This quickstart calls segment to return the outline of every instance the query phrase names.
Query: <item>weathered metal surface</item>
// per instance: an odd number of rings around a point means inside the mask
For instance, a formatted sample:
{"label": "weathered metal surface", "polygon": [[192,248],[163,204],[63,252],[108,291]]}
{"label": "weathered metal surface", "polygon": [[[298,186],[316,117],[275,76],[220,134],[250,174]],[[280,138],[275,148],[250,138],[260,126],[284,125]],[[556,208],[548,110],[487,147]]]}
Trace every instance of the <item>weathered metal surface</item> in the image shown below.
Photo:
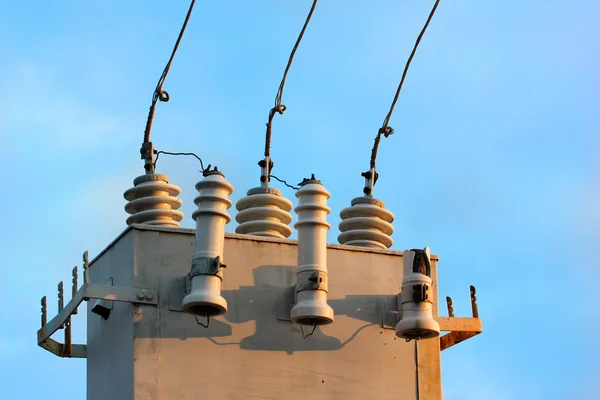
{"label": "weathered metal surface", "polygon": [[482,332],[466,331],[454,331],[440,337],[440,348],[442,351],[450,347],[468,339],[477,335]]}
{"label": "weathered metal surface", "polygon": [[438,317],[441,331],[450,331],[450,333],[440,337],[440,349],[441,351],[477,335],[482,332],[482,326],[481,321],[479,318],[475,287],[471,284],[470,289],[470,298],[473,318],[454,318],[454,312],[452,304],[452,299],[446,296],[448,309],[449,317]]}
{"label": "weathered metal surface", "polygon": [[464,318],[442,317],[436,317],[437,320],[440,325],[440,331],[449,331],[451,332],[440,337],[440,348],[443,350],[470,338],[477,335],[482,332],[482,324],[480,318]]}
{"label": "weathered metal surface", "polygon": [[470,293],[472,310],[472,314],[474,318],[478,318],[479,317],[478,312],[477,300],[476,295],[476,290],[475,288],[472,284],[470,287]]}
{"label": "weathered metal surface", "polygon": [[447,296],[446,299],[448,314],[449,317],[454,317],[454,312],[453,305],[451,297]]}
{"label": "weathered metal surface", "polygon": [[62,357],[73,358],[87,358],[87,345],[71,344],[71,350],[70,355],[64,355],[64,345],[50,338],[43,342],[39,344],[39,346],[58,356]]}

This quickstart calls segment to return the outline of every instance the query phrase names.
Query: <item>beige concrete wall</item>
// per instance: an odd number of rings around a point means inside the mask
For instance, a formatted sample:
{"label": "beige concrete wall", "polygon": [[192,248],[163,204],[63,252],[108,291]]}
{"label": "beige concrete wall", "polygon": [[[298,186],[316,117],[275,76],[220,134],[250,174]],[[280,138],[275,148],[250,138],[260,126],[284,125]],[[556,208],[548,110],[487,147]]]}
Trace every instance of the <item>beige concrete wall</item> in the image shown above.
{"label": "beige concrete wall", "polygon": [[[133,248],[131,263],[121,262],[109,250],[96,261],[110,256],[114,270],[130,270],[133,274],[133,286],[159,289],[160,307],[140,306],[129,310],[133,327],[133,357],[123,353],[123,363],[132,365],[134,396],[121,398],[149,399],[378,399],[416,399],[415,345],[395,337],[394,329],[382,327],[386,312],[401,288],[402,272],[402,252],[386,251],[368,251],[346,246],[328,246],[329,304],[336,311],[334,324],[317,328],[313,336],[302,339],[299,326],[284,320],[288,315],[291,288],[295,282],[296,242],[229,234],[225,240],[223,295],[228,301],[228,313],[212,320],[208,329],[198,325],[194,317],[175,310],[180,304],[184,288],[184,276],[189,272],[195,238],[192,230],[139,227],[126,232],[114,246],[123,241]],[[441,399],[439,340],[419,341],[419,393],[421,399]],[[102,336],[102,326],[91,324],[91,338]],[[437,285],[437,265],[434,259],[432,265],[434,285]],[[88,364],[107,364],[96,357],[89,357]],[[89,399],[101,398],[88,395]]]}

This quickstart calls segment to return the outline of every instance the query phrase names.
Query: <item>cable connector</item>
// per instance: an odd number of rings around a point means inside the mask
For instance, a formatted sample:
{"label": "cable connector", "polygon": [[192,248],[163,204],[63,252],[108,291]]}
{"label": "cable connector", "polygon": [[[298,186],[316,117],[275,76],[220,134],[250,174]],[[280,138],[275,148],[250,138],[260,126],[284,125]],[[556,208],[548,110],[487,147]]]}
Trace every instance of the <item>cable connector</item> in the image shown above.
{"label": "cable connector", "polygon": [[373,191],[374,186],[378,179],[379,174],[376,172],[374,168],[371,169],[365,172],[361,173],[361,176],[365,178],[365,186],[363,189],[363,193],[368,196],[371,196]]}
{"label": "cable connector", "polygon": [[271,156],[264,156],[266,157],[258,162],[258,166],[261,167],[261,174],[260,178],[261,186],[268,186],[270,179],[270,173],[272,170],[274,166],[274,164],[270,157]]}
{"label": "cable connector", "polygon": [[154,174],[154,155],[155,153],[152,142],[144,142],[140,150],[141,157],[144,161],[144,167],[147,174]]}

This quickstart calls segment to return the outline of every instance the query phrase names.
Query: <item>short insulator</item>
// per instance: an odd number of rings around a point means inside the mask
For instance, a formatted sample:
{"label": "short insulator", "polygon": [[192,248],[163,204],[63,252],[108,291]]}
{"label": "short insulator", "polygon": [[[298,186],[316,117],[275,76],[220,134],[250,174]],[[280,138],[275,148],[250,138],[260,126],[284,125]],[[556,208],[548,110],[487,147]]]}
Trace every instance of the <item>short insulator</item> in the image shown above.
{"label": "short insulator", "polygon": [[236,216],[236,221],[240,224],[235,228],[236,233],[252,235],[282,238],[288,238],[293,231],[289,225],[292,220],[292,216],[290,212],[292,208],[292,204],[288,199],[284,198],[279,190],[271,187],[262,186],[251,189],[247,192],[247,196],[241,199],[237,202],[236,207],[239,212]]}
{"label": "short insulator", "polygon": [[124,194],[124,198],[129,201],[125,207],[126,212],[132,215],[126,221],[127,225],[137,224],[160,225],[179,227],[179,223],[183,218],[183,213],[177,210],[182,206],[182,200],[176,197],[180,192],[180,187],[168,183],[168,176],[160,174],[145,174],[134,179],[134,187],[127,190]]}
{"label": "short insulator", "polygon": [[394,219],[393,213],[385,209],[383,201],[370,197],[365,196],[353,199],[350,207],[343,209],[340,214],[342,220],[339,225],[339,229],[341,233],[338,237],[339,244],[367,247],[379,248],[386,249],[392,246],[393,240],[391,236],[394,230],[392,223]]}

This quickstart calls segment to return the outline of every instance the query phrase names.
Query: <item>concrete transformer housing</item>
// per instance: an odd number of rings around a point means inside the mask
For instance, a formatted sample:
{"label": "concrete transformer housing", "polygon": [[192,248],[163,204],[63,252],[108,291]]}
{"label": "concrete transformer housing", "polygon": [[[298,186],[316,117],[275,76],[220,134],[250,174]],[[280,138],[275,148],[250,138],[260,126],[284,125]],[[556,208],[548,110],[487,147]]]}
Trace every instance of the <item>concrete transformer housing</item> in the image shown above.
{"label": "concrete transformer housing", "polygon": [[[157,306],[113,301],[108,319],[90,312],[95,303],[88,301],[87,374],[87,399],[92,400],[119,399],[153,400],[158,399],[417,399],[441,399],[440,338],[408,342],[395,336],[394,326],[398,319],[397,295],[402,287],[402,252],[341,245],[327,245],[327,254],[329,273],[329,302],[335,313],[335,323],[315,328],[314,335],[304,338],[312,329],[289,322],[290,309],[293,305],[297,258],[297,242],[293,240],[234,234],[225,234],[223,296],[229,305],[227,313],[211,320],[207,329],[205,319],[181,312],[181,302],[186,290],[186,279],[194,250],[194,230],[143,225],[131,225],[89,264],[89,283],[134,288],[153,288],[158,295]],[[437,256],[431,256],[434,315],[444,330],[443,319],[438,317],[437,284]]]}

